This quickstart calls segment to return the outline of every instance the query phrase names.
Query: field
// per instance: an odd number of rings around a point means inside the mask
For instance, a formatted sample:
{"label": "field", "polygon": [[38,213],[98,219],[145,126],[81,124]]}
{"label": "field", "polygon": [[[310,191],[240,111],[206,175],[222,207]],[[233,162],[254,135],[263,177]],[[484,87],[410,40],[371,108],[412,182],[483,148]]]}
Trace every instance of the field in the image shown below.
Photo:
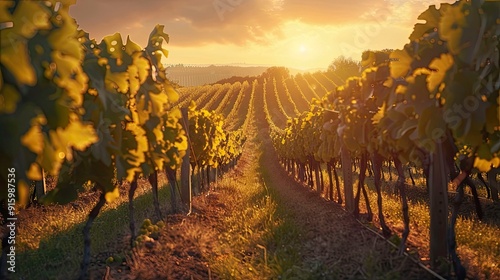
{"label": "field", "polygon": [[[73,4],[62,2],[11,1],[0,6],[0,74],[0,168],[0,234],[1,242],[0,279],[500,279],[500,213],[498,176],[500,172],[500,24],[500,3],[495,1],[462,1],[430,7],[420,14],[407,43],[399,49],[362,50],[360,61],[339,55],[326,69],[306,71],[280,66],[255,66],[271,60],[261,48],[266,45],[257,34],[263,30],[248,28],[258,44],[245,51],[258,53],[254,66],[188,66],[164,63],[169,53],[164,45],[171,42],[164,25],[156,25],[142,46],[116,32],[98,42],[75,23],[90,0],[77,11],[68,11]],[[286,17],[291,9],[288,1],[258,8],[233,1],[224,5],[216,1],[214,5],[218,21],[178,16],[174,21],[209,30],[218,25],[221,35],[247,19],[244,7],[255,12],[263,10]],[[317,36],[299,45],[296,63],[314,59],[308,46]],[[388,8],[401,8],[409,14],[418,4],[390,3]],[[198,11],[171,2],[173,13],[194,13]],[[212,53],[214,46],[205,42],[198,45],[200,54]],[[228,37],[215,39],[228,56],[235,55],[226,48]],[[263,34],[279,37],[289,33],[285,29]],[[126,26],[125,31],[144,27],[141,22]],[[179,52],[184,59],[204,58]],[[324,32],[333,25],[327,24],[314,32]],[[306,23],[292,20],[284,26]],[[387,26],[377,20],[374,27]],[[361,14],[368,23],[370,14]],[[265,50],[280,49],[277,44]],[[293,42],[291,36],[281,44]],[[102,16],[96,9],[96,21]]]}
{"label": "field", "polygon": [[[92,240],[91,278],[126,279],[155,279],[164,277],[204,279],[211,278],[260,279],[282,277],[298,277],[302,279],[389,278],[432,279],[432,275],[418,265],[429,266],[429,210],[424,178],[415,173],[416,187],[407,179],[411,227],[407,255],[398,256],[397,250],[382,237],[369,230],[380,231],[378,222],[368,223],[363,216],[357,221],[339,204],[328,199],[327,192],[318,192],[290,176],[279,162],[268,133],[268,124],[264,115],[256,113],[263,102],[264,86],[257,81],[248,81],[237,97],[245,101],[226,103],[239,105],[226,112],[235,116],[234,127],[249,118],[248,139],[236,167],[211,184],[210,191],[194,197],[192,214],[169,214],[163,217],[166,226],[160,230],[157,240],[150,244],[129,250],[128,210],[126,197],[128,186],[122,188],[120,198],[105,207],[95,221],[91,234]],[[52,278],[65,279],[77,277],[82,247],[81,231],[90,208],[98,199],[97,194],[90,191],[81,194],[76,201],[64,206],[32,206],[19,215],[20,255],[20,278]],[[482,199],[485,216],[482,223],[475,217],[472,199],[466,199],[457,227],[458,251],[467,266],[471,278],[495,278],[499,270],[495,262],[498,258],[498,205]],[[401,207],[398,196],[394,194],[394,179],[389,179],[389,170],[385,167],[385,215],[394,235],[387,240],[397,245],[403,229]],[[135,200],[137,220],[154,219],[155,214],[151,205],[153,200],[148,181],[141,178]],[[159,177],[161,213],[171,213],[170,196],[165,175]],[[210,95],[214,86],[180,89],[182,103],[183,92],[200,91]],[[368,182],[372,210],[376,208],[376,195],[371,178]],[[236,83],[226,87],[221,99],[235,87],[241,85]],[[471,238],[469,232],[472,228],[476,234]],[[268,104],[278,100],[269,98]],[[290,97],[281,97],[285,100],[294,100]],[[392,169],[391,178],[397,176]],[[481,195],[486,196],[483,188]]]}

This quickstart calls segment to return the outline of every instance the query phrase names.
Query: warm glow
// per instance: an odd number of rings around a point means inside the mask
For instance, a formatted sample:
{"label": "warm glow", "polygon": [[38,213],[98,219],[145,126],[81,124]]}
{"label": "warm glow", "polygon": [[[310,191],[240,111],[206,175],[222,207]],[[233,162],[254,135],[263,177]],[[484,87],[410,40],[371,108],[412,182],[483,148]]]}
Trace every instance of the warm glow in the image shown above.
{"label": "warm glow", "polygon": [[382,0],[347,2],[343,0],[322,1],[316,0],[306,1],[290,0],[262,1],[222,1],[234,6],[215,9],[212,1],[200,1],[196,0],[174,1],[152,0],[146,5],[140,2],[130,1],[116,9],[117,1],[86,0],[77,2],[70,11],[81,27],[99,42],[103,36],[120,32],[142,46],[146,45],[147,37],[156,24],[165,24],[165,30],[170,36],[170,43],[166,47],[170,54],[165,63],[178,64],[236,64],[278,66],[305,69],[326,69],[335,58],[341,55],[359,60],[363,51],[369,49],[395,49],[402,48],[408,39],[419,14],[432,4],[439,5],[440,1],[425,0],[421,1]]}

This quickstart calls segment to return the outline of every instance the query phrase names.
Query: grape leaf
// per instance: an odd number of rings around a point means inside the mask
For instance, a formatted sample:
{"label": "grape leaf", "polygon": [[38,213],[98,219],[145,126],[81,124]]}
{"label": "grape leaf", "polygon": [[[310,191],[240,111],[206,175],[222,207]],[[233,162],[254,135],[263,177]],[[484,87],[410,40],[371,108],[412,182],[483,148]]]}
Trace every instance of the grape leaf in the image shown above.
{"label": "grape leaf", "polygon": [[28,52],[26,43],[18,41],[14,41],[6,46],[0,49],[1,56],[0,57],[0,63],[5,66],[7,70],[11,72],[19,83],[21,83],[32,86],[36,84],[37,80],[35,71],[31,63],[30,58]]}
{"label": "grape leaf", "polygon": [[10,84],[6,84],[2,87],[0,87],[0,113],[10,114],[15,112],[17,105],[21,98],[19,93],[15,88],[15,87]]}
{"label": "grape leaf", "polygon": [[448,48],[452,54],[459,56],[461,60],[468,64],[472,64],[474,57],[474,53],[477,41],[481,39],[479,36],[483,36],[477,31],[481,30],[481,21],[478,9],[479,8],[466,1],[462,1],[455,5],[444,10],[439,27],[439,34],[442,39],[446,41]]}
{"label": "grape leaf", "polygon": [[453,57],[449,54],[441,54],[440,58],[436,58],[430,63],[429,68],[436,70],[431,72],[427,77],[427,87],[430,92],[434,92],[437,87],[442,83],[449,69],[453,66],[454,62]]}
{"label": "grape leaf", "polygon": [[414,29],[409,38],[412,42],[418,40],[428,33],[434,31],[434,28],[438,28],[440,17],[441,17],[440,10],[436,9],[435,5],[431,5],[429,8],[418,16],[418,19],[426,21],[425,23],[418,23],[414,25]]}
{"label": "grape leaf", "polygon": [[44,146],[44,136],[39,125],[33,125],[28,131],[28,132],[21,137],[21,143],[27,148],[31,151],[37,154],[41,154],[43,152]]}
{"label": "grape leaf", "polygon": [[397,79],[401,77],[405,77],[410,70],[410,66],[412,62],[412,57],[408,54],[406,50],[394,50],[390,55],[390,69],[391,77],[395,79]]}

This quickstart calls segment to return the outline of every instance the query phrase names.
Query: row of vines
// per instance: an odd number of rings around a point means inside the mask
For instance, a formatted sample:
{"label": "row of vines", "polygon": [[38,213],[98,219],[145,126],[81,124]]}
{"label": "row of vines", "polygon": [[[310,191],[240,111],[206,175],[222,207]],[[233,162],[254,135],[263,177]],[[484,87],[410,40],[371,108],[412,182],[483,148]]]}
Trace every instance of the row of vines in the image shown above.
{"label": "row of vines", "polygon": [[[181,108],[173,106],[178,102],[179,95],[168,80],[162,62],[168,54],[162,43],[170,41],[161,24],[154,27],[144,48],[129,39],[124,40],[119,33],[104,37],[99,44],[84,31],[78,29],[75,21],[68,13],[72,1],[52,1],[1,1],[0,7],[0,130],[3,134],[0,144],[0,205],[2,226],[28,203],[31,180],[42,180],[44,173],[57,179],[55,187],[40,199],[45,204],[58,203],[62,204],[74,201],[90,182],[100,194],[98,202],[91,211],[84,229],[84,249],[80,278],[86,278],[90,260],[90,227],[104,204],[117,198],[125,181],[130,183],[129,195],[132,245],[136,234],[133,210],[133,199],[139,177],[148,178],[152,186],[156,212],[160,218],[158,199],[158,172],[166,171],[171,187],[172,207],[175,212],[176,173],[186,153],[191,153],[189,160],[194,172],[194,168],[218,167],[232,165],[240,155],[245,138],[242,129],[229,132],[225,131],[222,116],[205,110],[197,110],[194,103],[189,106],[188,119],[182,117]],[[5,278],[9,236],[3,235],[2,242],[1,278]],[[7,183],[11,177],[8,172],[16,174],[13,189]],[[239,86],[233,89],[239,92]]]}
{"label": "row of vines", "polygon": [[[371,162],[374,173],[374,182],[378,195],[378,215],[383,234],[388,237],[392,234],[384,219],[381,194],[381,167],[384,160],[394,161],[398,175],[397,186],[400,191],[404,224],[400,253],[405,251],[410,224],[403,166],[409,164],[416,165],[423,170],[429,192],[430,206],[430,251],[431,263],[434,268],[442,268],[443,260],[451,260],[454,275],[460,279],[466,278],[466,272],[456,252],[455,225],[465,186],[470,186],[475,194],[471,174],[478,172],[487,172],[493,199],[498,201],[497,176],[500,164],[500,77],[500,3],[493,1],[464,1],[442,5],[438,8],[431,6],[417,18],[425,22],[416,24],[407,44],[402,49],[390,51],[365,51],[362,56],[362,74],[358,77],[352,77],[321,98],[311,101],[310,110],[288,120],[285,129],[278,128],[268,116],[274,146],[283,164],[289,172],[301,179],[308,178],[312,188],[313,177],[320,182],[319,169],[326,164],[331,183],[333,175],[336,179],[335,165],[341,162],[344,185],[344,199],[340,195],[340,188],[337,180],[337,199],[340,203],[345,202],[346,209],[358,216],[361,193],[368,200],[364,183],[367,164]],[[359,177],[357,191],[354,195],[352,166],[354,159],[359,160]],[[454,189],[458,193],[451,205],[451,216],[448,215],[447,189]],[[334,200],[334,185],[330,184],[329,193],[330,199]],[[478,216],[482,215],[477,197]],[[368,211],[371,217],[371,210],[367,201]],[[440,273],[447,274],[446,269]]]}

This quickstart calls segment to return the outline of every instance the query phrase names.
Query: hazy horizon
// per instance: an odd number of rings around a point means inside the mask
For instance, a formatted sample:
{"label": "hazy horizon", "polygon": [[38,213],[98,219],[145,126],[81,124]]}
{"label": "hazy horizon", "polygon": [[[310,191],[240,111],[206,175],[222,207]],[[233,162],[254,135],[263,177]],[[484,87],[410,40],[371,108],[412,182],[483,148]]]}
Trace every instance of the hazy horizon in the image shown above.
{"label": "hazy horizon", "polygon": [[168,67],[181,65],[185,67],[199,67],[220,66],[245,67],[276,67],[274,66],[281,67],[285,67],[291,70],[309,71],[313,71],[322,70],[326,71],[328,67],[302,68],[291,67],[279,65],[271,64],[258,64],[240,63],[234,62],[236,63],[170,63],[167,61],[164,65]]}

